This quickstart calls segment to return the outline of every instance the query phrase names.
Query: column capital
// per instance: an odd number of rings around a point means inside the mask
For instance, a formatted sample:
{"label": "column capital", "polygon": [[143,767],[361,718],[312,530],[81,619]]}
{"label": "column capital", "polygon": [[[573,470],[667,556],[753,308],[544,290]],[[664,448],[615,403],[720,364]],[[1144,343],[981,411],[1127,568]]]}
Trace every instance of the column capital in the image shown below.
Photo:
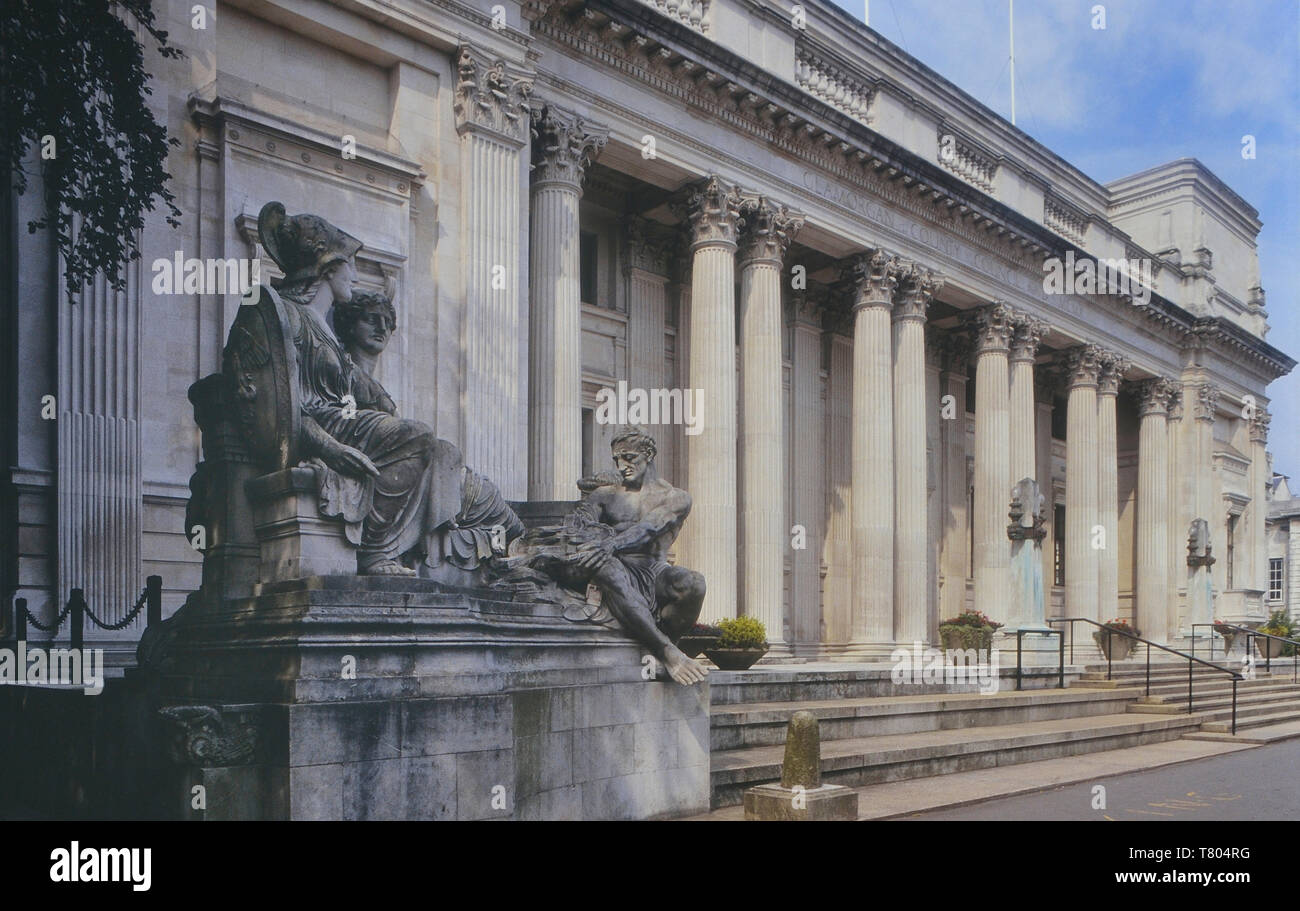
{"label": "column capital", "polygon": [[1219,387],[1206,381],[1196,385],[1196,401],[1194,405],[1194,416],[1196,420],[1214,422],[1220,391]]}
{"label": "column capital", "polygon": [[1085,386],[1097,387],[1104,351],[1098,345],[1084,344],[1066,350],[1062,357],[1062,365],[1066,373],[1069,388]]}
{"label": "column capital", "polygon": [[645,272],[666,276],[677,246],[677,238],[672,230],[655,222],[636,216],[630,216],[624,220],[624,270],[638,269]]}
{"label": "column capital", "polygon": [[1179,381],[1171,379],[1170,384],[1168,408],[1168,420],[1173,421],[1182,421],[1184,414],[1184,404],[1183,387]]}
{"label": "column capital", "polygon": [[457,133],[482,132],[517,148],[521,147],[529,140],[529,116],[533,77],[522,70],[508,65],[504,60],[491,58],[484,52],[467,44],[460,44],[457,57],[457,81],[454,104]]}
{"label": "column capital", "polygon": [[851,309],[855,312],[860,309],[871,307],[891,308],[903,264],[899,258],[880,249],[875,249],[869,252],[856,255],[850,258],[843,271],[843,279],[849,288],[851,296]]}
{"label": "column capital", "polygon": [[1033,362],[1043,337],[1050,331],[1050,325],[1046,322],[1023,312],[1012,319],[1011,362]]}
{"label": "column capital", "polygon": [[796,290],[791,293],[787,310],[787,324],[816,331],[822,331],[826,302],[824,289],[818,289]]}
{"label": "column capital", "polygon": [[723,180],[714,174],[688,186],[672,206],[687,223],[691,249],[709,245],[725,246],[735,249],[741,221],[740,209],[743,200],[740,192],[736,186]]}
{"label": "column capital", "polygon": [[1150,415],[1168,416],[1172,391],[1174,387],[1173,381],[1165,377],[1157,377],[1137,383],[1134,388],[1139,402],[1139,416],[1144,417]]}
{"label": "column capital", "polygon": [[945,283],[945,279],[935,272],[910,261],[903,261],[900,266],[897,291],[894,298],[893,316],[895,320],[915,320],[924,321],[928,307],[934,295],[940,291]]}
{"label": "column capital", "polygon": [[604,147],[608,138],[608,130],[588,123],[578,114],[548,103],[539,108],[535,106],[531,109],[532,163],[532,187],[552,182],[567,185],[580,194],[586,169]]}
{"label": "column capital", "polygon": [[955,376],[968,377],[969,361],[972,345],[972,340],[969,334],[957,330],[944,333],[930,333],[934,344],[938,352],[942,371]]}
{"label": "column capital", "polygon": [[1250,442],[1265,445],[1267,441],[1268,431],[1272,416],[1266,409],[1259,407],[1250,421],[1249,426]]}
{"label": "column capital", "polygon": [[740,261],[745,264],[764,262],[780,268],[790,243],[805,222],[805,215],[790,211],[788,207],[760,195],[742,200],[741,210]]}
{"label": "column capital", "polygon": [[1104,350],[1100,360],[1098,387],[1098,395],[1117,395],[1120,383],[1124,374],[1131,366],[1131,362],[1115,353]]}
{"label": "column capital", "polygon": [[1017,315],[1016,311],[1004,302],[998,301],[975,309],[965,319],[973,334],[973,344],[977,357],[982,354],[999,352],[1004,354],[1008,352],[1013,330],[1013,321]]}
{"label": "column capital", "polygon": [[1034,367],[1034,378],[1035,401],[1040,404],[1052,405],[1062,384],[1062,378],[1058,367],[1052,363]]}

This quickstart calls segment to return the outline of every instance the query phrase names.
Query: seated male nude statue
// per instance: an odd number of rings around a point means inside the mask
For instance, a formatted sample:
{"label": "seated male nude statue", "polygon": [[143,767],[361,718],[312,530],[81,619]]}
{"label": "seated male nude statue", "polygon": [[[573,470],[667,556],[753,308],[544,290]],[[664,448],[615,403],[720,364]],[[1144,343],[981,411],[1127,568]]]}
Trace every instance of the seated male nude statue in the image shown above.
{"label": "seated male nude statue", "polygon": [[664,558],[692,507],[691,495],[658,477],[654,465],[657,449],[654,439],[643,432],[632,428],[617,435],[610,443],[619,478],[601,477],[562,527],[532,530],[521,543],[536,548],[528,563],[570,590],[585,591],[589,582],[601,591],[601,603],[628,634],[642,644],[680,685],[702,682],[709,671],[679,650],[674,643],[692,628],[701,612],[706,582],[700,573],[667,563]]}

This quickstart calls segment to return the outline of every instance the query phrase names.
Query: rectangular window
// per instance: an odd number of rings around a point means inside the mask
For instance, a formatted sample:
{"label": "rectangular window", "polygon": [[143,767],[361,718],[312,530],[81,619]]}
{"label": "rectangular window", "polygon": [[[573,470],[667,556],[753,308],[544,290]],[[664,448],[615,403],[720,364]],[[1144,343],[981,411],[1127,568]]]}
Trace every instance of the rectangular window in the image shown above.
{"label": "rectangular window", "polygon": [[1270,601],[1281,601],[1283,597],[1283,558],[1269,558],[1268,597]]}
{"label": "rectangular window", "polygon": [[1053,555],[1054,561],[1053,584],[1062,587],[1065,583],[1065,507],[1059,504],[1054,506],[1053,529]]}
{"label": "rectangular window", "polygon": [[579,249],[580,259],[580,292],[581,302],[591,305],[598,305],[598,250],[597,235],[590,232],[580,232],[580,245]]}

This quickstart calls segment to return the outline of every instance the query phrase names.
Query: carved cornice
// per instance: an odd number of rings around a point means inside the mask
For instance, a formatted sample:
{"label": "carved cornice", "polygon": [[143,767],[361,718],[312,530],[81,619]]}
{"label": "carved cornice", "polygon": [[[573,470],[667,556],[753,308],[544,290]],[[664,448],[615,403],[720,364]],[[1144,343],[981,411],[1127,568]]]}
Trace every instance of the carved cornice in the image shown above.
{"label": "carved cornice", "polygon": [[1218,401],[1221,391],[1216,385],[1204,382],[1196,385],[1196,400],[1194,404],[1194,416],[1196,420],[1211,422],[1215,420]]}
{"label": "carved cornice", "polygon": [[964,320],[972,333],[975,353],[977,357],[989,353],[1008,353],[1017,312],[1005,303],[1000,301],[975,309]]}
{"label": "carved cornice", "polygon": [[1026,314],[1019,314],[1013,320],[1013,333],[1010,345],[1010,358],[1012,362],[1033,362],[1043,337],[1052,330],[1047,322]]}
{"label": "carved cornice", "polygon": [[1086,344],[1067,349],[1063,354],[1061,361],[1069,388],[1097,386],[1105,352],[1098,345]]}
{"label": "carved cornice", "polygon": [[1167,417],[1169,411],[1171,395],[1174,385],[1173,381],[1164,377],[1158,377],[1139,382],[1134,387],[1139,406],[1139,416],[1144,417],[1150,415],[1157,415]]}
{"label": "carved cornice", "polygon": [[1098,395],[1117,395],[1124,373],[1128,371],[1132,365],[1128,360],[1113,352],[1103,352],[1101,360],[1098,382]]}
{"label": "carved cornice", "polygon": [[495,59],[468,45],[462,44],[459,49],[457,63],[458,79],[453,106],[458,134],[469,132],[482,132],[520,148],[529,138],[530,99],[533,83],[531,76],[506,64],[503,60]]}
{"label": "carved cornice", "polygon": [[534,107],[531,111],[532,161],[532,184],[534,188],[553,182],[569,185],[580,193],[586,169],[604,147],[608,138],[608,129],[591,125],[577,114],[547,103],[539,109]]}
{"label": "carved cornice", "polygon": [[880,249],[850,257],[842,272],[842,281],[850,294],[850,308],[853,312],[868,307],[892,308],[894,293],[905,264],[899,258]]}
{"label": "carved cornice", "polygon": [[705,245],[723,245],[735,248],[742,221],[741,215],[742,195],[736,186],[725,181],[715,175],[711,175],[703,180],[688,186],[671,207],[687,224],[692,250]]}
{"label": "carved cornice", "polygon": [[941,290],[945,283],[944,279],[936,273],[913,262],[904,262],[898,277],[898,289],[894,299],[893,317],[898,320],[924,320],[930,303],[935,295]]}
{"label": "carved cornice", "polygon": [[624,225],[624,269],[637,269],[658,275],[668,275],[671,263],[678,250],[678,232],[649,220],[634,216],[626,219]]}
{"label": "carved cornice", "polygon": [[790,211],[787,206],[775,203],[765,197],[756,197],[742,202],[742,230],[740,238],[740,260],[744,263],[765,262],[780,268],[790,244],[804,223],[805,217],[801,214]]}

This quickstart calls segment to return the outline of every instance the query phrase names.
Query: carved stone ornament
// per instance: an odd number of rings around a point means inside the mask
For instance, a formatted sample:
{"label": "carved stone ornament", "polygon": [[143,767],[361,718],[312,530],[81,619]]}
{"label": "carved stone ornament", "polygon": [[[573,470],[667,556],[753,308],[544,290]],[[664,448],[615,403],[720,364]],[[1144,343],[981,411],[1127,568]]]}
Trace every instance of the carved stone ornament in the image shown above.
{"label": "carved stone ornament", "polygon": [[1044,321],[1026,314],[1020,314],[1013,321],[1013,332],[1010,344],[1012,361],[1027,361],[1032,362],[1035,358],[1043,337],[1050,331],[1049,325]]}
{"label": "carved stone ornament", "polygon": [[245,765],[253,762],[257,745],[257,729],[251,725],[227,725],[218,709],[208,706],[197,705],[161,708],[158,712],[168,729],[170,758],[178,764],[210,768]]}
{"label": "carved stone ornament", "polygon": [[1085,344],[1068,349],[1063,355],[1063,365],[1071,388],[1078,386],[1094,386],[1098,384],[1104,350],[1097,345]]}
{"label": "carved stone ornament", "polygon": [[1046,536],[1046,498],[1040,491],[1038,484],[1032,478],[1023,478],[1012,490],[1012,497],[1008,515],[1011,521],[1007,528],[1007,535],[1010,540],[1023,540],[1040,541]]}
{"label": "carved stone ornament", "polygon": [[1249,422],[1250,439],[1252,443],[1266,444],[1272,415],[1266,410],[1258,407],[1253,418]]}
{"label": "carved stone ornament", "polygon": [[857,255],[849,259],[843,271],[842,280],[850,292],[852,311],[867,307],[892,307],[895,292],[905,264],[896,256],[878,248],[869,252]]}
{"label": "carved stone ornament", "polygon": [[1215,418],[1220,391],[1218,387],[1209,383],[1201,383],[1196,387],[1195,420],[1213,422]]}
{"label": "carved stone ornament", "polygon": [[502,60],[493,60],[468,45],[461,45],[457,62],[457,82],[454,105],[458,134],[473,129],[481,129],[521,144],[528,139],[528,126],[532,80],[524,74],[511,71]]}
{"label": "carved stone ornament", "polygon": [[780,267],[791,242],[804,223],[804,216],[790,211],[787,206],[776,203],[765,197],[757,197],[742,204],[743,227],[741,234],[741,252],[740,257],[743,262],[765,262]]}
{"label": "carved stone ornament", "polygon": [[741,207],[743,200],[738,188],[716,176],[711,176],[688,187],[682,197],[673,206],[688,224],[692,247],[714,244],[735,246],[741,224]]}
{"label": "carved stone ornament", "polygon": [[1140,382],[1136,385],[1135,390],[1139,404],[1139,414],[1144,417],[1148,415],[1167,415],[1169,410],[1171,395],[1174,385],[1170,379],[1163,377],[1158,377]]}
{"label": "carved stone ornament", "polygon": [[1014,322],[1019,314],[1009,306],[1002,302],[995,302],[972,311],[967,317],[965,322],[972,332],[976,355],[992,352],[1008,352],[1014,326]]}
{"label": "carved stone ornament", "polygon": [[1212,554],[1212,549],[1210,541],[1210,529],[1207,520],[1200,518],[1195,518],[1190,524],[1187,548],[1188,552],[1187,563],[1190,567],[1211,566],[1216,562]]}
{"label": "carved stone ornament", "polygon": [[580,191],[586,169],[604,147],[608,139],[608,130],[591,126],[575,113],[547,104],[539,110],[534,108],[531,113],[533,186],[552,181],[569,184]]}
{"label": "carved stone ornament", "polygon": [[1132,366],[1128,360],[1117,354],[1110,352],[1106,352],[1101,359],[1098,381],[1098,395],[1116,395],[1124,373]]}
{"label": "carved stone ornament", "polygon": [[292,334],[275,291],[262,286],[257,304],[243,304],[238,310],[223,353],[223,371],[230,385],[228,396],[250,457],[265,473],[282,470],[298,465],[301,411],[299,400],[298,361]]}
{"label": "carved stone ornament", "polygon": [[899,275],[898,290],[895,296],[893,313],[894,319],[924,320],[929,306],[933,298],[944,286],[945,280],[936,273],[915,263],[908,262],[903,265]]}
{"label": "carved stone ornament", "polygon": [[657,223],[635,216],[626,218],[624,227],[625,263],[627,267],[667,276],[670,264],[677,249],[677,232],[669,230]]}

